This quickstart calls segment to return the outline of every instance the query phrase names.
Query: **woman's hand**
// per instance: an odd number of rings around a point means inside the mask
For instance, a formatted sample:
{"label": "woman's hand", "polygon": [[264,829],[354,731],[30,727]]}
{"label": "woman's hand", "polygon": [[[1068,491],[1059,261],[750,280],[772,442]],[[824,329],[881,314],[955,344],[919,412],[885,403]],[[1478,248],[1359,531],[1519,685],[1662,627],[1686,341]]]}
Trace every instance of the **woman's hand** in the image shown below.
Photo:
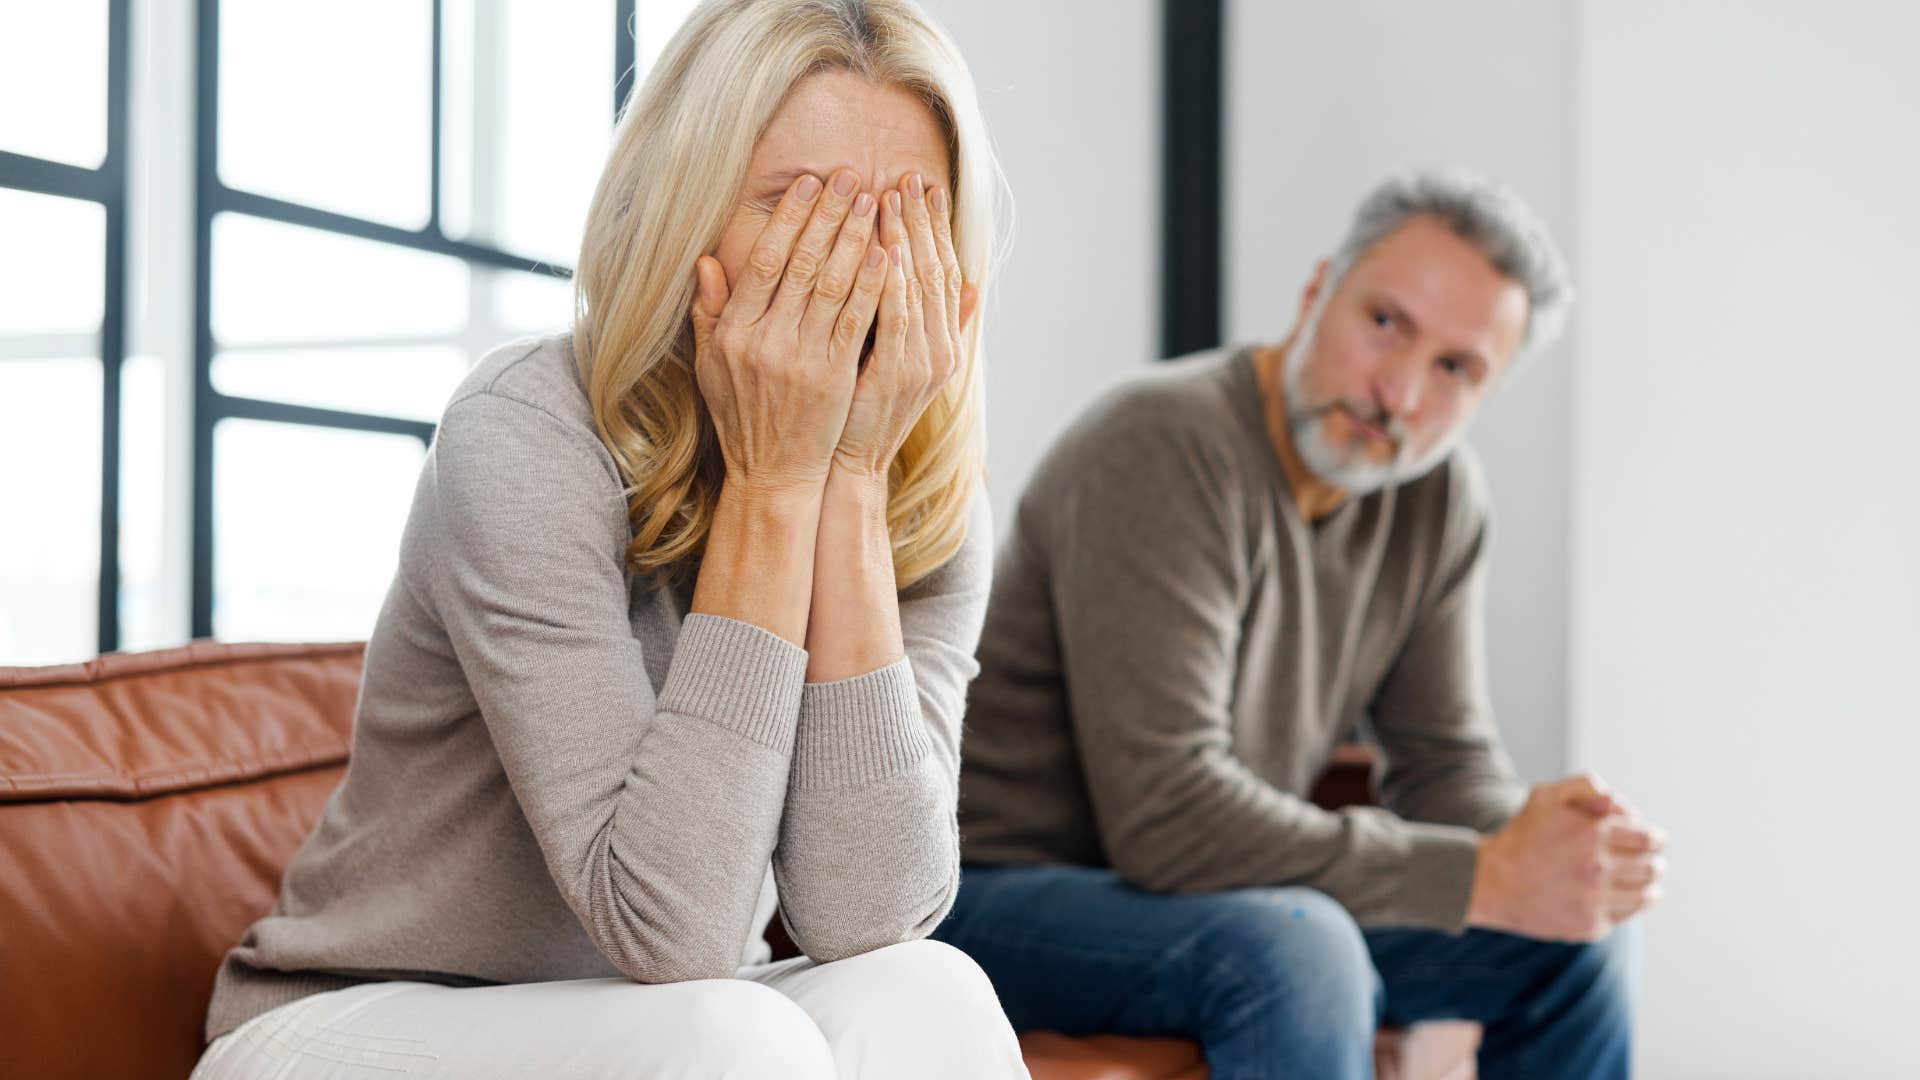
{"label": "woman's hand", "polygon": [[972,293],[965,285],[952,243],[950,194],[940,187],[927,191],[920,173],[904,176],[898,190],[886,192],[882,200],[881,235],[888,252],[873,353],[858,379],[833,458],[834,467],[883,483],[892,459],[919,416],[958,368],[964,355],[962,334]]}
{"label": "woman's hand", "polygon": [[877,201],[863,193],[856,197],[857,177],[842,169],[826,183],[803,174],[789,188],[760,236],[731,292],[719,261],[704,255],[696,263],[698,293],[691,313],[695,336],[697,381],[715,425],[729,483],[769,491],[818,491],[832,463],[837,439],[842,435],[858,371],[860,351],[879,302],[890,264],[872,240]]}

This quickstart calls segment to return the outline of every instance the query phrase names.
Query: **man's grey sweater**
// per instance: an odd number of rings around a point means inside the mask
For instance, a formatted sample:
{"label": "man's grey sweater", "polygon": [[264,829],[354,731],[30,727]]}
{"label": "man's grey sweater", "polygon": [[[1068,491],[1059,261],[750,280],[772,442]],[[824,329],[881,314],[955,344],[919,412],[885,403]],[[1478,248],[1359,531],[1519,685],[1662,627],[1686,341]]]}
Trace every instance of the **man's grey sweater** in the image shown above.
{"label": "man's grey sweater", "polygon": [[378,978],[407,978],[461,985],[625,976],[646,983],[731,975],[752,950],[769,862],[792,937],[814,959],[829,960],[925,935],[949,908],[957,882],[956,783],[960,717],[989,586],[991,529],[978,496],[964,549],[900,597],[906,657],[884,669],[840,682],[804,685],[806,651],[747,623],[687,612],[691,586],[663,587],[629,577],[622,562],[630,534],[619,473],[597,436],[566,335],[507,345],[482,361],[448,405],[418,484],[394,580],[368,646],[347,777],[286,873],[275,909],[249,929],[220,968],[205,1031],[209,1040],[272,1008],[315,993]]}
{"label": "man's grey sweater", "polygon": [[[967,720],[961,810],[965,858],[990,863],[1062,863],[1112,867],[1135,885],[1168,892],[1300,883],[1330,893],[1364,925],[1461,929],[1475,872],[1479,832],[1502,824],[1523,796],[1497,738],[1486,692],[1482,618],[1487,506],[1477,465],[1464,449],[1421,479],[1350,501],[1316,524],[1301,518],[1269,435],[1250,352],[1202,354],[1130,381],[1093,406],[1048,454],[1022,498],[999,560]],[[1384,808],[1322,812],[1305,798],[1336,745],[1365,723],[1385,750]]]}

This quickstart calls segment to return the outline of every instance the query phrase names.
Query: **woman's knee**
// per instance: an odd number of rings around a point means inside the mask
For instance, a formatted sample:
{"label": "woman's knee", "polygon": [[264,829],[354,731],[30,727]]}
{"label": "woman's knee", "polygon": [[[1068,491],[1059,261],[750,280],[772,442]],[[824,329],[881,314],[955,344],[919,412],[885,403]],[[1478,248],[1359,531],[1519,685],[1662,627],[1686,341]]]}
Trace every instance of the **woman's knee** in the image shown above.
{"label": "woman's knee", "polygon": [[863,1014],[885,1014],[903,1025],[934,1030],[965,1026],[983,1026],[991,1032],[1008,1027],[990,979],[970,957],[950,945],[930,939],[897,944],[829,965],[843,970],[835,988],[838,999],[850,1005],[857,1001]]}
{"label": "woman's knee", "polygon": [[1023,1075],[1016,1039],[988,977],[970,957],[943,942],[924,940],[898,944],[822,966],[816,973],[820,988],[806,997],[808,1008],[827,1035],[845,1075],[991,1078]]}
{"label": "woman's knee", "polygon": [[711,980],[681,985],[684,998],[673,1018],[674,1040],[686,1048],[687,1067],[683,1072],[666,1071],[670,1075],[752,1078],[771,1076],[798,1077],[808,1080],[834,1080],[836,1073],[832,1051],[820,1028],[799,1005],[771,988],[746,980]]}

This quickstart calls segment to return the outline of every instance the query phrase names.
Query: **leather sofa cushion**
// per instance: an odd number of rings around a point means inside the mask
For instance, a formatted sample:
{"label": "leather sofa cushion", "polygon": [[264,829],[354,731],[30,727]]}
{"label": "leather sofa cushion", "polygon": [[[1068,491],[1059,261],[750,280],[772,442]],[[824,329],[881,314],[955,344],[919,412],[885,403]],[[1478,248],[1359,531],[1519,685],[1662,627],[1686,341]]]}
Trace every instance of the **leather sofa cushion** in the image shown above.
{"label": "leather sofa cushion", "polygon": [[276,898],[282,872],[344,772],[363,646],[194,645],[155,653],[109,656],[85,665],[0,671],[0,1002],[0,1077],[186,1077],[200,1054],[205,1007],[220,958]]}

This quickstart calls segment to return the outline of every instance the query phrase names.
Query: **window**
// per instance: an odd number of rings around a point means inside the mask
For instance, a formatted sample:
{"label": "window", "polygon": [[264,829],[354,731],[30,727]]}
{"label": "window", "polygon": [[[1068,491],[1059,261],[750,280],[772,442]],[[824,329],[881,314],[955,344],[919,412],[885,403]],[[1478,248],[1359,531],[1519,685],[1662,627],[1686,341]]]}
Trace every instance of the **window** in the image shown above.
{"label": "window", "polygon": [[[0,663],[50,663],[77,659],[111,647],[117,639],[119,392],[124,340],[125,133],[123,92],[127,65],[125,0],[46,4],[33,33],[0,33],[0,123],[0,354],[0,597]],[[17,107],[27,101],[47,103],[38,109]]]}
{"label": "window", "polygon": [[[315,640],[366,637],[388,585],[418,469],[447,396],[482,352],[517,335],[563,330],[572,313],[568,274],[618,104],[696,0],[350,0],[296,7],[272,0],[171,0],[197,14],[192,36],[127,0],[37,6],[32,34],[0,27],[0,100],[36,103],[0,114],[0,415],[0,665],[50,663],[210,635],[232,640]],[[177,210],[191,250],[192,288],[179,288],[178,385],[163,357],[127,354],[127,234],[155,244],[127,214],[132,183],[158,216]],[[181,72],[182,131],[148,132],[145,102],[132,114],[141,135],[190,155],[190,190],[168,202],[128,165],[129,40],[153,69]],[[154,453],[163,419],[191,429],[177,484]],[[177,532],[182,558],[162,557]]]}

